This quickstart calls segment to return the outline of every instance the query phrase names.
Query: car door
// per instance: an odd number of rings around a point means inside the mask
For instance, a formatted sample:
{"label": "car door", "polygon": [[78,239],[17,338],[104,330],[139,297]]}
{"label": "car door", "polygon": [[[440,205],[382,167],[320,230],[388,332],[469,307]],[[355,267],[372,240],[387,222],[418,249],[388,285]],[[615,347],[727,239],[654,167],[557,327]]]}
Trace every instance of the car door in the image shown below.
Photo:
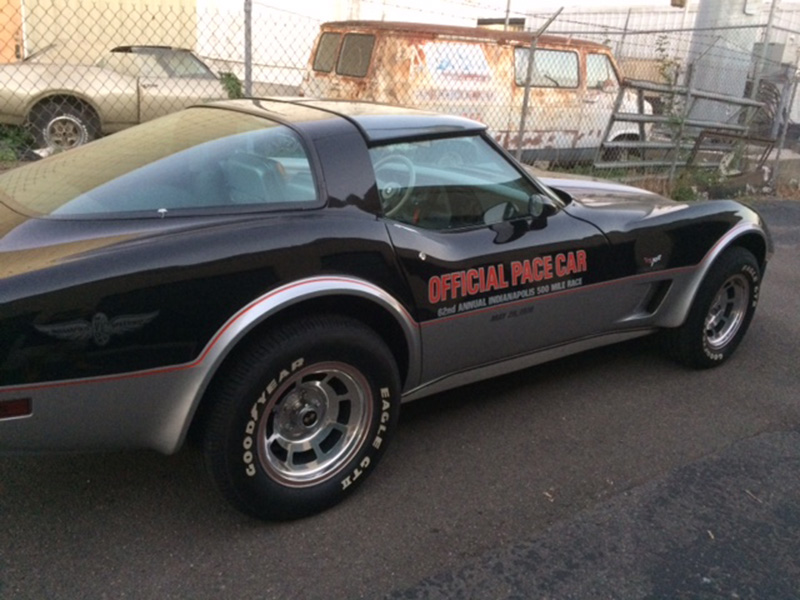
{"label": "car door", "polygon": [[423,379],[428,381],[458,371],[522,355],[607,330],[642,299],[635,290],[623,294],[603,284],[613,277],[613,269],[608,268],[609,247],[604,235],[589,222],[572,217],[549,191],[539,186],[482,135],[463,138],[419,141],[378,147],[370,150],[388,230],[399,261],[414,298],[423,344]]}

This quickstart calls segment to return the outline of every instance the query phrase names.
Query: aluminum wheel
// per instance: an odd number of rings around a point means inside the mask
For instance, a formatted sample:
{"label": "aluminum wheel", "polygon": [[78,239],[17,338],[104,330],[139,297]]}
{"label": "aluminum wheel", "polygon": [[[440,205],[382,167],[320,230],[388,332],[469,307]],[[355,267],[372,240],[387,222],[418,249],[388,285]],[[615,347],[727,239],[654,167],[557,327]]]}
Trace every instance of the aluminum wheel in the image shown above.
{"label": "aluminum wheel", "polygon": [[714,350],[722,349],[733,339],[743,323],[747,311],[747,307],[750,300],[750,283],[742,274],[736,274],[727,279],[717,293],[705,319],[704,333],[708,347]]}
{"label": "aluminum wheel", "polygon": [[47,125],[45,131],[45,140],[48,146],[53,147],[59,150],[66,150],[83,144],[89,142],[89,134],[87,129],[83,122],[76,116],[69,114],[63,114],[52,119]]}
{"label": "aluminum wheel", "polygon": [[350,365],[336,362],[315,364],[294,374],[270,397],[274,399],[265,409],[259,423],[258,436],[258,452],[261,465],[270,477],[286,485],[297,487],[314,485],[329,478],[341,469],[361,447],[367,435],[373,407],[369,385],[360,373]]}

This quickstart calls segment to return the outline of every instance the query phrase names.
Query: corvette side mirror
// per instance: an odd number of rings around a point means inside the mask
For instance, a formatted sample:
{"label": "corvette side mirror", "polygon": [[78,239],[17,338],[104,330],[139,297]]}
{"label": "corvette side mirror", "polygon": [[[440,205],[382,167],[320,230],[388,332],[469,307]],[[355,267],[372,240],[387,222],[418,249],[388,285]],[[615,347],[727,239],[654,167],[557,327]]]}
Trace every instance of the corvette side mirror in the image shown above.
{"label": "corvette side mirror", "polygon": [[541,194],[532,194],[528,201],[528,213],[532,218],[531,225],[531,229],[543,229],[546,225],[547,219],[555,213],[556,209],[547,197]]}

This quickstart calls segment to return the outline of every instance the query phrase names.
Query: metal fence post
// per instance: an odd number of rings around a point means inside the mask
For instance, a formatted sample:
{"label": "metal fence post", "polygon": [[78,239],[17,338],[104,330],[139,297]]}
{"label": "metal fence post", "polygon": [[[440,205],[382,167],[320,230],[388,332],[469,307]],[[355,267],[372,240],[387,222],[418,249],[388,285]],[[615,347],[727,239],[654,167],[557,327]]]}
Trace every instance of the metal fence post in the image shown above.
{"label": "metal fence post", "polygon": [[519,128],[517,139],[517,146],[515,156],[517,160],[521,162],[523,137],[526,124],[530,90],[534,63],[534,55],[537,43],[539,37],[559,15],[563,10],[562,6],[556,13],[551,16],[539,30],[535,32],[531,42],[527,70],[523,100],[523,104],[521,112]]}
{"label": "metal fence post", "polygon": [[757,99],[758,91],[764,64],[767,59],[769,52],[769,47],[775,12],[779,0],[772,0],[769,12],[768,19],[764,33],[764,40],[755,65],[753,75],[753,82],[750,97],[752,99]]}
{"label": "metal fence post", "polygon": [[[671,192],[674,186],[677,171],[677,165],[681,158],[680,155],[682,149],[684,136],[686,129],[686,122],[690,116],[693,104],[693,91],[692,87],[694,82],[695,68],[698,61],[703,59],[705,53],[694,62],[688,65],[687,69],[686,84],[686,95],[685,104],[676,135],[674,151],[674,155],[670,166],[668,178],[668,187]],[[689,167],[688,160],[685,167]]]}
{"label": "metal fence post", "polygon": [[627,14],[623,31],[616,51],[617,58],[621,60],[624,56],[624,48],[626,40],[627,35],[629,30],[629,25],[631,16],[632,8],[629,8]]}
{"label": "metal fence post", "polygon": [[245,16],[244,30],[244,93],[246,97],[252,97],[252,0],[244,0],[244,18]]}
{"label": "metal fence post", "polygon": [[796,97],[798,85],[798,68],[800,68],[800,50],[798,50],[794,68],[794,80],[792,86],[789,103],[785,108],[785,115],[780,115],[785,117],[782,121],[780,134],[777,148],[774,166],[768,185],[777,192],[779,180],[781,155],[783,147],[785,143],[790,121],[790,113]]}

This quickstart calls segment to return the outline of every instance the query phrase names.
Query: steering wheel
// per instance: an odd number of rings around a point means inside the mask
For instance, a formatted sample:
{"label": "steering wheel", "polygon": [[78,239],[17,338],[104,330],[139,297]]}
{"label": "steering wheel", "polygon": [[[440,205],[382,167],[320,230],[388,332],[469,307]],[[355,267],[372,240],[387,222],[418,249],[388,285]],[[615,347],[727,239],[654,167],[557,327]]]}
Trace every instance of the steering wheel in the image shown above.
{"label": "steering wheel", "polygon": [[[385,216],[392,217],[404,206],[412,194],[416,180],[416,172],[413,164],[407,157],[397,154],[392,154],[380,159],[375,163],[374,168],[381,202]],[[399,182],[392,180],[400,166],[406,173],[406,182]],[[384,178],[380,172],[386,170],[388,177]]]}

